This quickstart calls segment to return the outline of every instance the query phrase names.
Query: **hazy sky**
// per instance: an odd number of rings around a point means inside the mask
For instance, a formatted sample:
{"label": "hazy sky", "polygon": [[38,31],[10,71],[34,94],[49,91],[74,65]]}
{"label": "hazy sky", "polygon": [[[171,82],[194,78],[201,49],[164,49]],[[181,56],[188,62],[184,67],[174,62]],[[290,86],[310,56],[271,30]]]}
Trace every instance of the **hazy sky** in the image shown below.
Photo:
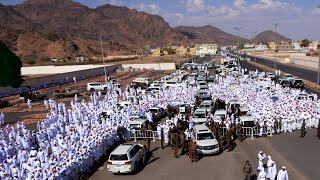
{"label": "hazy sky", "polygon": [[[295,40],[299,40],[304,38],[315,39],[320,39],[320,8],[315,8],[320,5],[320,0],[75,0],[92,8],[105,4],[111,4],[121,6],[125,6],[153,14],[160,15],[173,27],[181,25],[201,26],[206,25],[210,25],[215,26],[229,33],[236,34],[234,27],[243,27],[240,33],[242,37],[250,38],[254,36],[254,32],[260,32],[267,29],[274,30],[273,23],[279,23],[278,32],[287,36]],[[24,0],[0,0],[1,4],[15,4],[20,3]]]}

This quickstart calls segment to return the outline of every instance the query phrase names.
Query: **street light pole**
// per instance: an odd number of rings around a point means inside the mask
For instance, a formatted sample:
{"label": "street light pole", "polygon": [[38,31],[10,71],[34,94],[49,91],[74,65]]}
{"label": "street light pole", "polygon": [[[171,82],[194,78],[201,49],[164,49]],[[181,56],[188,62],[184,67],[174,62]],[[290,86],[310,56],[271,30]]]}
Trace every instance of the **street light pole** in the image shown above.
{"label": "street light pole", "polygon": [[100,39],[101,53],[104,66],[104,72],[105,78],[105,82],[107,82],[107,78],[106,75],[107,77],[106,73],[106,69],[105,65],[104,54],[102,42],[102,36],[100,33]]}
{"label": "street light pole", "polygon": [[239,27],[235,27],[234,29],[237,30],[238,36],[238,45],[237,49],[238,53],[238,57],[237,61],[238,67],[238,84],[239,82],[240,68],[240,30],[243,28]]}
{"label": "street light pole", "polygon": [[[320,52],[319,54],[318,67],[318,76],[317,83],[319,86],[320,82]],[[320,11],[320,5],[316,7],[319,9]]]}
{"label": "street light pole", "polygon": [[277,46],[276,41],[277,41],[276,37],[277,27],[279,24],[280,23],[275,23],[271,25],[274,25],[275,29],[274,35],[275,43],[274,41],[275,45],[275,49],[274,62],[274,69],[276,74],[276,58]]}

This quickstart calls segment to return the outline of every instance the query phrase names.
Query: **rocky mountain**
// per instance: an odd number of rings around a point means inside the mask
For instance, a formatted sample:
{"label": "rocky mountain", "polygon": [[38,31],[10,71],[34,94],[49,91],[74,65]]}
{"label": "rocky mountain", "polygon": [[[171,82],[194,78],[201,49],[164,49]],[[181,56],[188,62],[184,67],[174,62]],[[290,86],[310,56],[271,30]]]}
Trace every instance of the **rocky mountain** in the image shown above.
{"label": "rocky mountain", "polygon": [[[274,42],[275,40],[275,32],[270,30],[265,30],[267,31],[264,31],[260,33],[253,38],[253,42],[257,43],[268,42]],[[276,33],[276,41],[279,42],[291,42],[292,40],[284,36],[279,34],[280,33]]]}
{"label": "rocky mountain", "polygon": [[[220,45],[236,45],[238,42],[238,36],[233,35],[225,32],[215,27],[208,25],[206,26],[199,27],[183,26],[179,26],[175,28],[174,29],[183,34],[196,43],[216,43]],[[240,42],[243,42],[247,41],[245,39],[240,37]]]}
{"label": "rocky mountain", "polygon": [[165,45],[190,44],[191,42],[188,38],[170,27],[160,16],[152,15],[129,8],[106,5],[93,9],[71,0],[27,0],[20,4],[15,6],[0,6],[0,23],[1,27],[0,36],[0,40],[6,43],[16,54],[24,59],[40,59],[58,57],[56,58],[81,55],[90,57],[94,56],[100,56],[100,43],[99,39],[101,34],[104,48],[108,54],[130,54],[142,52],[145,45]]}

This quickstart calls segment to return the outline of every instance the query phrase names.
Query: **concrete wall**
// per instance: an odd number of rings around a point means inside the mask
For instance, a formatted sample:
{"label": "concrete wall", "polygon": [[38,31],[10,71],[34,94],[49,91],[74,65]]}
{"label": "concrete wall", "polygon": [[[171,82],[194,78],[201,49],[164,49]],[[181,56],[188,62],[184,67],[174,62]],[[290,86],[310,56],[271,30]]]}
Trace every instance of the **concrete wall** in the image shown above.
{"label": "concrete wall", "polygon": [[291,55],[290,58],[290,62],[294,64],[308,67],[316,69],[318,68],[319,58],[320,57],[314,57],[298,55]]}
{"label": "concrete wall", "polygon": [[[85,70],[89,69],[93,69],[102,67],[105,65],[71,65],[67,66],[41,66],[23,67],[21,69],[21,74],[24,75],[30,75],[45,74],[49,74],[47,75],[54,74],[58,74],[72,72]],[[106,65],[106,67],[109,66],[111,65]]]}
{"label": "concrete wall", "polygon": [[176,68],[176,67],[175,63],[160,63],[160,66],[159,63],[154,63],[152,64],[122,64],[122,67],[125,69],[129,68],[129,67],[141,69],[145,68],[146,69],[163,70],[175,70]]}
{"label": "concrete wall", "polygon": [[[102,67],[98,67],[100,68],[88,69],[79,71],[75,71],[71,72],[52,75],[37,78],[29,79],[25,80],[18,88],[4,87],[0,87],[0,98],[12,95],[18,94],[32,90],[36,90],[43,89],[48,87],[55,86],[62,84],[67,84],[71,82],[72,82],[73,77],[76,77],[77,81],[105,75],[104,74],[104,68]],[[114,72],[121,65],[111,65],[106,67],[106,74],[110,74]]]}

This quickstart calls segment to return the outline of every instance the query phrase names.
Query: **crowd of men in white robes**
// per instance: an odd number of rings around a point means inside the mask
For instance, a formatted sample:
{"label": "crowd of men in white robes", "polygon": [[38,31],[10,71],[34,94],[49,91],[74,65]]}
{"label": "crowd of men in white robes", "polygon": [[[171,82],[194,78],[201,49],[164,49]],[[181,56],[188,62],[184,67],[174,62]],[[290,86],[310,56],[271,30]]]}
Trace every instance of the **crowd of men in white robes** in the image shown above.
{"label": "crowd of men in white robes", "polygon": [[[52,100],[43,102],[49,110],[47,117],[37,125],[38,132],[31,132],[22,122],[14,126],[7,126],[0,130],[0,142],[1,146],[0,153],[0,178],[5,179],[9,177],[16,179],[77,179],[81,173],[88,171],[95,161],[102,157],[115,142],[121,139],[126,140],[130,139],[129,115],[134,114],[146,114],[149,108],[154,107],[167,108],[168,104],[174,106],[183,103],[194,104],[197,91],[197,87],[193,86],[186,88],[179,87],[175,88],[161,89],[159,93],[142,95],[128,106],[119,107],[120,97],[126,98],[130,95],[137,95],[137,90],[127,87],[123,92],[119,89],[114,89],[110,86],[107,95],[103,97],[100,93],[93,93],[90,97],[90,101],[86,102],[75,97],[71,104],[71,108],[67,109],[65,103],[58,103]],[[262,125],[266,124],[270,126],[278,119],[282,124],[280,131],[288,132],[301,128],[301,121],[305,120],[309,128],[318,126],[320,105],[316,100],[295,100],[294,97],[299,94],[302,90],[286,89],[274,84],[270,79],[264,78],[264,73],[250,72],[250,76],[257,76],[256,80],[243,75],[239,80],[231,75],[223,78],[218,78],[217,83],[209,83],[209,91],[213,99],[222,99],[227,103],[232,100],[237,100],[243,105],[249,107],[249,113]],[[172,123],[176,123],[179,118],[188,121],[191,128],[193,120],[182,117],[176,117],[158,126],[158,130],[164,129],[165,137],[167,137],[167,131]],[[226,119],[225,125],[229,126],[239,123],[240,118]],[[126,129],[125,134],[118,135],[118,127]],[[102,118],[101,114],[107,111],[112,111],[107,118]],[[274,102],[270,97],[277,94],[278,100]],[[183,83],[188,84],[185,80]]]}

